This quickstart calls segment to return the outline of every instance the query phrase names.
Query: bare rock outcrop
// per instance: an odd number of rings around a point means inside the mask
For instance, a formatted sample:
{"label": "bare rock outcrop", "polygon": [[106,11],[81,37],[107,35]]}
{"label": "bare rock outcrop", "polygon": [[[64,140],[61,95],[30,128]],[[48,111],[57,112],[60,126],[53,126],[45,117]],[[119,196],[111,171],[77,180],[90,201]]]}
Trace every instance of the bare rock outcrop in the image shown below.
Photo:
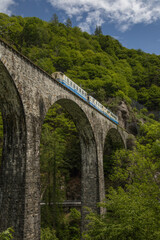
{"label": "bare rock outcrop", "polygon": [[132,112],[132,111],[131,107],[127,105],[124,101],[121,101],[118,107],[117,108],[117,114],[119,119],[119,123],[121,127],[125,128],[128,132],[134,135],[137,135],[138,131],[138,127],[137,120]]}

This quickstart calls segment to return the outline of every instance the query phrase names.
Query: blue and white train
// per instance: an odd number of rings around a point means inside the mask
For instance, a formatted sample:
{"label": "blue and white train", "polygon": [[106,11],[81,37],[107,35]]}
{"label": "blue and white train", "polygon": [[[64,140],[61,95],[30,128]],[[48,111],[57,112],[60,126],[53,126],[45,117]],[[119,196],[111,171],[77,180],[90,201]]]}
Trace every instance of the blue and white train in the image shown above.
{"label": "blue and white train", "polygon": [[88,95],[86,91],[85,91],[74,82],[70,79],[64,74],[61,72],[55,72],[53,73],[52,74],[53,79],[54,78],[62,84],[72,91],[77,95],[87,102],[112,121],[117,124],[118,124],[118,117],[109,110],[106,108],[94,98],[92,96]]}

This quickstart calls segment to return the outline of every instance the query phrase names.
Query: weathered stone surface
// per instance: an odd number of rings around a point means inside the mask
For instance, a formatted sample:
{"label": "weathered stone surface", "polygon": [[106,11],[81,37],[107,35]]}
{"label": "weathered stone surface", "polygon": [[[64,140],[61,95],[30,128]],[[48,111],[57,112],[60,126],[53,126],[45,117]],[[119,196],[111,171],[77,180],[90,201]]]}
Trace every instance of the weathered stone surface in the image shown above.
{"label": "weathered stone surface", "polygon": [[121,126],[125,128],[127,124],[127,121],[129,117],[129,111],[127,105],[122,101],[120,105],[118,107],[118,112],[119,122]]}
{"label": "weathered stone surface", "polygon": [[39,152],[41,129],[45,116],[50,107],[55,103],[59,103],[71,114],[79,132],[81,146],[82,170],[82,193],[81,197],[82,207],[82,230],[85,224],[84,218],[85,212],[82,206],[87,206],[97,211],[96,203],[104,199],[103,153],[105,140],[108,133],[112,128],[118,133],[122,140],[125,147],[128,134],[126,131],[112,122],[72,92],[67,89],[54,79],[6,44],[0,40],[0,105],[3,116],[4,124],[4,137],[3,160],[0,175],[0,228],[3,230],[8,227],[13,226],[15,230],[15,240],[36,240],[40,239],[40,175]]}

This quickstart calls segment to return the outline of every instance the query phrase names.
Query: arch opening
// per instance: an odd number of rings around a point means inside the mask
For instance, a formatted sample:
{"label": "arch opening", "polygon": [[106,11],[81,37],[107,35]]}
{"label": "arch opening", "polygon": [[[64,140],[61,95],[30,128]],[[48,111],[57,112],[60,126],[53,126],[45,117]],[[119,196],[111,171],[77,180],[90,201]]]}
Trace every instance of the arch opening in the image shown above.
{"label": "arch opening", "polygon": [[2,114],[3,124],[3,146],[1,163],[0,170],[0,230],[2,231],[9,227],[13,226],[15,232],[13,236],[17,239],[23,239],[24,229],[24,221],[25,189],[25,165],[26,157],[25,153],[26,139],[26,127],[23,106],[18,92],[12,78],[2,62],[0,62],[0,109]]}
{"label": "arch opening", "polygon": [[105,189],[105,193],[107,193],[108,189],[109,188],[111,183],[110,179],[111,173],[112,175],[114,165],[113,156],[116,150],[122,149],[125,148],[125,145],[122,138],[120,134],[117,130],[118,129],[111,128],[108,132],[105,141],[103,155],[103,159],[104,177]]}
{"label": "arch opening", "polygon": [[[81,183],[80,185],[81,172],[80,145],[77,131],[72,119],[68,113],[58,104],[54,104],[49,110],[46,116],[42,127],[41,140],[40,154],[41,176],[41,228],[50,227],[54,227],[57,231],[59,237],[61,229],[69,213],[69,208],[76,206],[76,204],[81,202]],[[77,205],[78,209],[81,207]]]}
{"label": "arch opening", "polygon": [[[42,129],[41,142],[41,161],[43,161],[43,147],[45,152],[46,146],[42,145],[42,141],[46,141],[48,135],[52,134],[51,140],[53,143],[51,147],[54,151],[52,158],[52,162],[50,167],[53,181],[58,185],[54,186],[52,181],[52,194],[53,198],[46,204],[51,206],[53,215],[52,222],[53,228],[56,225],[53,219],[58,213],[56,209],[57,200],[61,201],[60,206],[62,206],[62,201],[71,203],[70,207],[78,206],[78,210],[80,210],[82,214],[81,223],[82,221],[81,228],[83,231],[84,225],[85,209],[82,207],[87,206],[96,209],[96,204],[98,201],[98,184],[96,144],[91,126],[85,114],[77,104],[71,100],[67,99],[59,99],[50,109],[47,115],[46,115]],[[42,220],[42,226],[44,225],[45,213],[44,209],[49,207],[41,206]],[[65,239],[67,240],[72,239],[71,236],[60,236],[59,234],[60,239]],[[73,214],[71,213],[63,213],[64,218]],[[57,192],[61,192],[59,197]],[[46,137],[45,131],[48,133]],[[45,193],[43,196],[45,201]],[[54,199],[54,195],[58,197]],[[71,206],[73,202],[75,205]],[[58,157],[60,158],[58,163]],[[42,174],[42,168],[41,170],[41,176]],[[41,177],[41,183],[43,181]],[[51,125],[48,127],[47,124]],[[44,129],[48,128],[48,130]]]}

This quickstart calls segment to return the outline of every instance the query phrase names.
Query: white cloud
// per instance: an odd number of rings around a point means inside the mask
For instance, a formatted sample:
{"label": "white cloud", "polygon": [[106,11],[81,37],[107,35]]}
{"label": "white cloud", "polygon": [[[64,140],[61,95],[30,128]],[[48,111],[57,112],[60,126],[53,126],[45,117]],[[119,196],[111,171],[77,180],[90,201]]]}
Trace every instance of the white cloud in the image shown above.
{"label": "white cloud", "polygon": [[90,13],[89,11],[85,20],[85,22],[81,22],[79,25],[80,28],[84,31],[90,32],[90,26],[101,26],[104,22],[104,21],[101,16],[101,11],[97,10],[91,12]]}
{"label": "white cloud", "polygon": [[81,19],[83,14],[85,14],[85,19],[83,18],[84,22],[81,22],[80,25],[82,28],[84,30],[90,29],[91,26],[101,25],[106,21],[114,22],[121,31],[125,31],[131,26],[138,23],[142,23],[149,24],[156,21],[156,20],[160,19],[160,0],[77,0],[46,0],[49,2],[55,7],[61,10],[64,10],[69,17],[75,16],[77,19]]}
{"label": "white cloud", "polygon": [[14,0],[0,0],[0,11],[1,13],[5,13],[9,15],[11,14],[11,10],[9,9],[11,5],[13,5],[15,3]]}

